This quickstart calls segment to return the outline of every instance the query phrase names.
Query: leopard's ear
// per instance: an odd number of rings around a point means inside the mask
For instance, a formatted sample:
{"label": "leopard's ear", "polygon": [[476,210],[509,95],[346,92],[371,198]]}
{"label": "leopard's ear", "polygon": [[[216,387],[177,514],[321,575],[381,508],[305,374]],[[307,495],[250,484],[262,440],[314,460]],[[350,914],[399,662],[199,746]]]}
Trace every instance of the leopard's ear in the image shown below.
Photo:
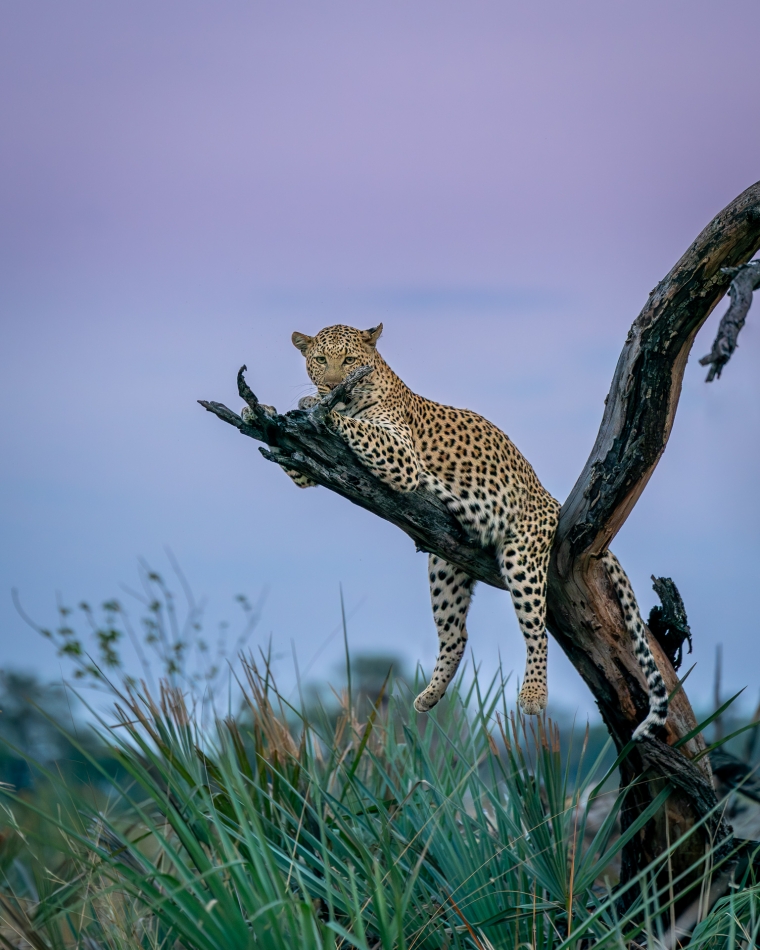
{"label": "leopard's ear", "polygon": [[361,334],[363,341],[372,347],[376,346],[377,341],[381,335],[383,328],[383,324],[381,323],[375,327],[362,331]]}
{"label": "leopard's ear", "polygon": [[301,333],[297,331],[294,331],[291,338],[293,345],[303,353],[305,353],[309,346],[313,341],[313,337]]}

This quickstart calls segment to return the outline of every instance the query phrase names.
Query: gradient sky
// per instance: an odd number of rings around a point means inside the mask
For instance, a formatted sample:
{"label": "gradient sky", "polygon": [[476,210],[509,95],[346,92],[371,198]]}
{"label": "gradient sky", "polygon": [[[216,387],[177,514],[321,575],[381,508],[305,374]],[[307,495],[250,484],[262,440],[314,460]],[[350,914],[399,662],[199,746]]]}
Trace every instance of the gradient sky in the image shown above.
{"label": "gradient sky", "polygon": [[[164,546],[171,547],[198,596],[208,596],[210,623],[233,614],[233,595],[268,593],[255,643],[272,636],[280,677],[292,682],[291,640],[307,675],[331,675],[340,656],[338,585],[346,590],[352,648],[394,650],[430,669],[436,651],[423,559],[398,530],[322,489],[299,491],[247,441],[197,407],[196,398],[217,399],[239,409],[233,374],[244,361],[256,394],[283,410],[293,407],[307,382],[301,357],[288,341],[294,328],[311,334],[329,323],[386,324],[380,350],[410,387],[434,399],[478,410],[501,426],[531,461],[548,489],[563,500],[590,451],[620,347],[647,295],[715,213],[760,176],[760,123],[757,117],[757,39],[760,16],[757,0],[515,3],[468,0],[281,2],[9,2],[0,3],[0,384],[5,409],[0,420],[0,665],[61,675],[54,649],[25,626],[10,603],[13,586],[37,621],[53,624],[56,600],[100,602],[134,581],[138,556],[168,573]],[[759,689],[760,643],[755,595],[760,581],[760,310],[752,315],[723,379],[708,386],[695,359],[708,351],[723,304],[697,340],[670,445],[648,488],[614,545],[646,609],[653,603],[649,574],[672,575],[684,595],[695,639],[693,697],[709,696],[716,644],[724,643],[726,687]],[[471,644],[484,669],[523,667],[523,648],[506,594],[481,587],[469,623]],[[550,664],[552,701],[586,711],[590,700],[581,681],[555,646]]]}

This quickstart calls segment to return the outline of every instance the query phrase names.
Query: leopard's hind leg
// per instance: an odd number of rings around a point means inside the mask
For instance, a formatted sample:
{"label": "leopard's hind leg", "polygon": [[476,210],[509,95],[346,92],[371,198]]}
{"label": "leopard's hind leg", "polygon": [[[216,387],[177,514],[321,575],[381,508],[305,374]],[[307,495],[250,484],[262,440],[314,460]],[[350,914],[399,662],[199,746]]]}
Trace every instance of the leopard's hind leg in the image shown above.
{"label": "leopard's hind leg", "polygon": [[414,707],[419,712],[427,712],[440,701],[459,666],[466,647],[467,640],[466,619],[475,582],[468,574],[435,555],[430,554],[428,564],[432,608],[439,638],[439,653],[429,685],[415,698]]}
{"label": "leopard's hind leg", "polygon": [[525,639],[527,653],[525,673],[519,696],[519,704],[527,715],[536,715],[546,707],[548,699],[547,673],[548,640],[545,626],[547,574],[551,539],[525,537],[507,541],[497,552],[500,569],[513,603],[521,631]]}

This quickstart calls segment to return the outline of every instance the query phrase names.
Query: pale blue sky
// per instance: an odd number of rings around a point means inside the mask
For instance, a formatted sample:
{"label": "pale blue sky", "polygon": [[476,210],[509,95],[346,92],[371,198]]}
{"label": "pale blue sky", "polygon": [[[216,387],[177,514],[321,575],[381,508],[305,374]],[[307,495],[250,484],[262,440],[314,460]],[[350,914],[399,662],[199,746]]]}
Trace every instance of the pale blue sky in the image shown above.
{"label": "pale blue sky", "polygon": [[[344,584],[356,649],[390,648],[430,667],[436,650],[422,559],[399,531],[323,490],[298,491],[244,439],[199,409],[196,398],[218,399],[238,408],[233,375],[243,361],[257,395],[281,409],[293,407],[306,381],[301,357],[288,341],[294,328],[311,334],[327,323],[386,324],[380,351],[411,387],[432,398],[478,410],[505,428],[555,495],[564,499],[591,448],[616,359],[628,328],[652,288],[716,211],[760,176],[760,125],[755,120],[757,3],[511,3],[426,0],[370,4],[135,2],[123,7],[75,1],[3,6],[0,36],[0,283],[2,420],[0,481],[0,664],[60,674],[55,652],[22,624],[9,601],[12,586],[41,623],[53,623],[56,590],[69,602],[104,599],[133,581],[138,555],[163,569],[169,544],[213,618],[232,615],[234,594],[268,590],[258,641],[272,636],[287,681],[292,638],[303,668],[336,627],[339,581]],[[694,692],[708,696],[716,642],[724,642],[727,684],[756,691],[760,649],[755,593],[760,575],[759,519],[760,317],[753,313],[725,377],[707,387],[695,359],[708,350],[717,314],[695,344],[671,445],[615,546],[645,606],[651,605],[650,573],[672,575],[683,592],[696,640]],[[472,646],[485,667],[523,668],[523,647],[505,594],[481,589],[469,622]],[[586,689],[555,647],[550,668],[552,699],[587,710]],[[311,670],[329,674],[340,657],[340,639],[332,639]]]}

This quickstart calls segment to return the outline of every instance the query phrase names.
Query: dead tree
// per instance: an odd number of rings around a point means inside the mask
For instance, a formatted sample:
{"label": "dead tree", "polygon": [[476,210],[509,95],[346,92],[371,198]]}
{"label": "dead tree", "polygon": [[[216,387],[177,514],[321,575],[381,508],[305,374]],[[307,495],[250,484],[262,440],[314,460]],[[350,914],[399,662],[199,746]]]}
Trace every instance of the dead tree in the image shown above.
{"label": "dead tree", "polygon": [[[755,265],[744,267],[760,247],[760,186],[758,182],[739,196],[712,220],[655,290],[631,327],[616,367],[597,438],[583,470],[562,508],[549,571],[547,627],[591,690],[618,750],[624,750],[647,708],[646,686],[623,623],[619,604],[598,556],[607,548],[636,503],[665,448],[673,424],[686,363],[696,334],[741,269],[744,275],[731,296],[740,309],[724,324],[708,361],[718,372],[733,350],[757,277]],[[398,526],[413,539],[419,550],[434,552],[487,584],[504,589],[493,551],[472,540],[439,500],[423,489],[410,494],[398,494],[375,479],[324,421],[325,414],[298,410],[282,415],[260,404],[239,372],[239,393],[254,412],[248,422],[217,402],[200,404],[247,436],[267,444],[260,450],[267,459],[283,462],[325,487]],[[687,697],[668,658],[654,637],[649,640],[672,700],[663,739],[637,743],[621,764],[621,783],[629,788],[621,820],[627,827],[666,785],[672,790],[662,811],[631,840],[624,853],[622,875],[626,881],[662,853],[668,840],[675,841],[702,821],[701,825],[672,856],[672,874],[677,877],[702,859],[707,843],[731,850],[730,830],[718,816],[708,759],[699,755],[706,748]],[[331,395],[331,405],[347,397],[340,386]]]}

